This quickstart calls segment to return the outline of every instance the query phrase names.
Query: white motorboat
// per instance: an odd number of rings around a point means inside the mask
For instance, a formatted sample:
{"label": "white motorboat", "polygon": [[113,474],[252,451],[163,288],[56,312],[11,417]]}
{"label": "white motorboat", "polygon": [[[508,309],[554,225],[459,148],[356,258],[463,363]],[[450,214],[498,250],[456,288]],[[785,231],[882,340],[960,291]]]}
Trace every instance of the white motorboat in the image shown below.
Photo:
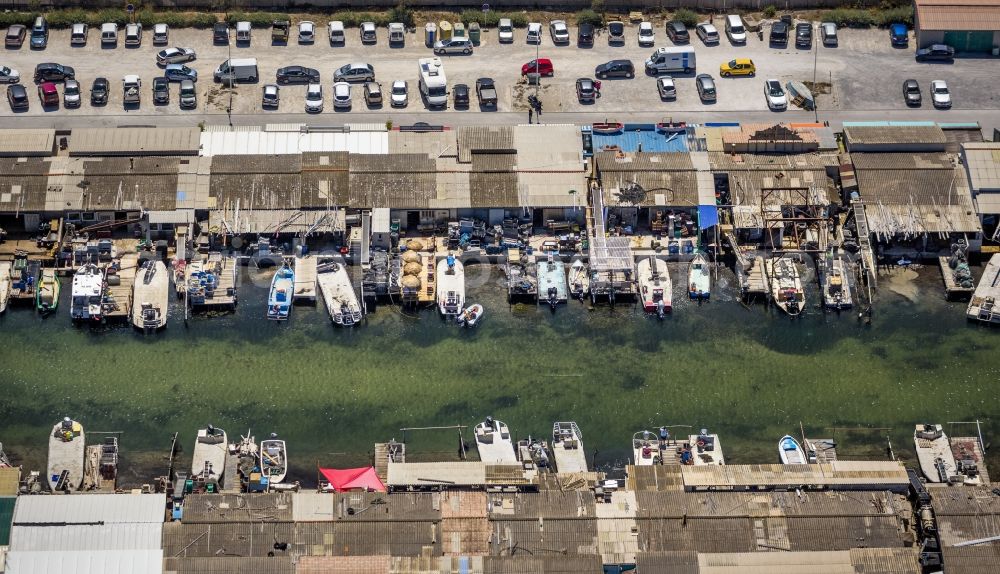
{"label": "white motorboat", "polygon": [[131,316],[132,324],[147,333],[155,331],[165,326],[167,321],[169,297],[169,275],[163,261],[146,260],[137,268],[133,289],[133,300]]}
{"label": "white motorboat", "polygon": [[489,464],[517,464],[518,461],[509,429],[505,423],[489,416],[475,427],[476,444],[482,461]]}
{"label": "white motorboat", "polygon": [[10,274],[12,263],[10,262],[0,262],[0,314],[6,310],[11,292],[12,283]]}
{"label": "white motorboat", "polygon": [[590,273],[586,264],[580,259],[574,259],[570,266],[568,274],[568,282],[570,292],[574,298],[584,299],[590,291]]}
{"label": "white motorboat", "polygon": [[287,450],[285,441],[278,438],[276,434],[272,433],[269,438],[261,442],[259,453],[260,457],[260,467],[263,474],[269,478],[269,484],[281,483],[286,478],[288,467]]}
{"label": "white motorboat", "polygon": [[455,319],[464,326],[469,327],[475,327],[476,325],[482,317],[484,312],[484,307],[480,304],[477,303],[465,308],[465,310]]}
{"label": "white motorboat", "polygon": [[224,430],[209,425],[203,429],[199,429],[193,454],[192,465],[192,478],[205,483],[215,483],[222,487],[225,470],[226,459],[228,447],[227,435]]}
{"label": "white motorboat", "polygon": [[68,416],[61,421],[55,424],[49,437],[49,445],[47,474],[46,479],[52,492],[73,491],[80,489],[84,476],[85,450],[85,436],[82,424],[73,420]]}
{"label": "white motorboat", "polygon": [[328,312],[334,324],[340,326],[352,326],[358,324],[362,318],[362,310],[345,265],[341,261],[321,265],[318,269],[317,282]]}
{"label": "white motorboat", "polygon": [[645,312],[654,313],[661,317],[672,309],[672,285],[666,262],[653,256],[640,260],[637,266],[637,280]]}
{"label": "white motorboat", "polygon": [[805,302],[805,297],[798,269],[794,262],[786,257],[778,259],[767,259],[765,263],[766,272],[770,280],[771,293],[776,305],[791,316],[797,316],[804,310]]}
{"label": "white motorboat", "polygon": [[272,281],[268,299],[267,318],[271,320],[287,320],[290,313],[292,302],[292,296],[294,289],[294,271],[288,263],[286,263],[276,271]]}
{"label": "white motorboat", "polygon": [[950,442],[941,425],[937,424],[919,424],[915,426],[914,438],[916,453],[922,472],[929,482],[936,483],[948,483],[952,477],[958,474],[955,458],[950,446]]}
{"label": "white motorboat", "polygon": [[553,310],[560,304],[568,301],[568,292],[567,277],[565,265],[561,260],[556,258],[556,254],[551,252],[542,259],[537,261],[536,267],[538,290],[539,297],[543,298]]}
{"label": "white motorboat", "polygon": [[786,435],[778,441],[778,450],[780,459],[783,464],[806,464],[807,460],[804,451],[796,440],[791,435]]}
{"label": "white motorboat", "polygon": [[89,321],[100,322],[103,317],[103,295],[105,280],[105,272],[95,264],[86,264],[75,272],[72,283],[71,296],[71,318],[75,321]]}
{"label": "white motorboat", "polygon": [[437,300],[440,313],[445,316],[456,316],[463,311],[465,301],[465,290],[464,267],[461,261],[450,253],[446,258],[443,265],[438,265],[436,281]]}
{"label": "white motorboat", "polygon": [[634,433],[632,441],[633,453],[633,464],[639,466],[662,464],[661,457],[660,441],[656,434],[648,430],[645,430]]}
{"label": "white motorboat", "polygon": [[[714,465],[724,465],[725,462],[720,440],[718,435],[708,433],[707,429],[702,429],[698,435],[689,435],[690,463],[695,466]],[[682,455],[682,462],[687,463],[683,454]]]}
{"label": "white motorboat", "polygon": [[556,422],[553,427],[552,440],[552,449],[557,471],[561,473],[580,472],[588,472],[588,467],[585,451],[582,442],[582,433],[575,422]]}
{"label": "white motorboat", "polygon": [[693,258],[689,265],[688,276],[688,282],[689,296],[691,300],[707,301],[710,297],[711,289],[711,271],[709,263],[706,257],[699,252]]}
{"label": "white motorboat", "polygon": [[825,307],[834,310],[843,310],[851,308],[853,304],[851,289],[843,260],[830,254],[826,262],[826,269],[823,280],[823,294]]}

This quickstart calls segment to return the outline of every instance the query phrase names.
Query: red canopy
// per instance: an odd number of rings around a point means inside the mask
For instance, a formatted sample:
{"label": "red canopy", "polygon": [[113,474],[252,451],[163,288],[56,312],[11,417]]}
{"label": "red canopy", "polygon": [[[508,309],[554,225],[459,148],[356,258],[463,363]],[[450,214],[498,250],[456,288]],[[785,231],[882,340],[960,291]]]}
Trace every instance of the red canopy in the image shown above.
{"label": "red canopy", "polygon": [[386,487],[379,478],[376,473],[374,467],[361,467],[363,468],[341,469],[330,469],[320,468],[319,471],[329,482],[331,487],[336,491],[362,490],[367,490],[379,492],[386,492]]}

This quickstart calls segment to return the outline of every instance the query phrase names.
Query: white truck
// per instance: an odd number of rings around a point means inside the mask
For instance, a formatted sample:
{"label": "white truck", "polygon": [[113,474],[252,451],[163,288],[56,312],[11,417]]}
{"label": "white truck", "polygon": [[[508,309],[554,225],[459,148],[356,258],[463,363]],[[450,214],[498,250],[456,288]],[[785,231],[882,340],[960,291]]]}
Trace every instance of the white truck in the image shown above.
{"label": "white truck", "polygon": [[419,89],[421,94],[426,101],[429,107],[446,107],[448,94],[447,87],[447,81],[441,59],[437,57],[431,58],[422,58],[418,60],[418,65],[420,77],[419,82]]}
{"label": "white truck", "polygon": [[131,106],[139,107],[141,98],[141,81],[138,75],[127,75],[123,77],[123,105],[126,109]]}
{"label": "white truck", "polygon": [[675,46],[657,48],[646,61],[645,66],[647,72],[653,75],[679,72],[692,73],[696,71],[696,60],[694,48],[689,45]]}

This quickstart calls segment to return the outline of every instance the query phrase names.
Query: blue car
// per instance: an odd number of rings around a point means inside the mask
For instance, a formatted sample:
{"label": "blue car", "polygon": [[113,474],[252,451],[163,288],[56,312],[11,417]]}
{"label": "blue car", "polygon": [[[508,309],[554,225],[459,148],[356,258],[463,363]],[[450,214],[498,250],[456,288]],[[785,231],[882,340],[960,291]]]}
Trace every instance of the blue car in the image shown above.
{"label": "blue car", "polygon": [[190,68],[182,64],[168,64],[165,68],[164,75],[170,82],[179,82],[185,80],[197,81],[197,71]]}
{"label": "blue car", "polygon": [[894,46],[900,46],[904,47],[908,45],[908,29],[906,25],[902,23],[894,23],[889,26],[891,45]]}

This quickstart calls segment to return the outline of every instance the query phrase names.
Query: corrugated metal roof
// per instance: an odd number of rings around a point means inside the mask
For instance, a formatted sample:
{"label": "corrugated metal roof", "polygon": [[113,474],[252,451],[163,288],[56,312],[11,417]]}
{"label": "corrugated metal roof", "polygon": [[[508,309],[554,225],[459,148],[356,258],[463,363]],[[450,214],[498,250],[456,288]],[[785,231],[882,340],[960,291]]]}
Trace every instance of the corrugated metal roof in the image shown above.
{"label": "corrugated metal roof", "polygon": [[916,20],[921,30],[946,31],[991,31],[1000,30],[1000,3],[996,0],[919,0],[915,2],[916,14]]}
{"label": "corrugated metal roof", "polygon": [[495,519],[503,519],[507,517],[530,518],[543,517],[547,520],[557,518],[595,517],[595,499],[591,492],[580,491],[542,491],[535,493],[490,494],[488,498],[490,503],[490,518]]}
{"label": "corrugated metal roof", "polygon": [[50,551],[30,552],[10,551],[7,555],[6,574],[31,574],[65,572],[76,574],[158,574],[163,572],[163,553],[159,550],[137,550],[106,552],[82,551]]}
{"label": "corrugated metal roof", "polygon": [[490,539],[492,531],[491,524],[484,516],[480,518],[446,518],[441,521],[441,536],[442,550],[445,554],[457,556],[462,555],[488,555],[490,551]]}
{"label": "corrugated metal roof", "polygon": [[302,206],[301,177],[297,174],[267,174],[256,173],[246,174],[212,175],[210,179],[211,197],[215,199],[213,206],[219,208],[225,208],[233,206],[239,201],[241,209],[294,209]]}
{"label": "corrugated metal roof", "polygon": [[353,155],[349,155],[349,168],[352,175],[358,173],[390,174],[399,172],[414,173],[436,173],[436,165],[433,159],[421,154],[395,154],[373,155]]}
{"label": "corrugated metal roof", "polygon": [[55,146],[55,130],[49,129],[5,129],[0,131],[0,156],[15,156],[19,157],[32,156],[49,156],[53,154]]}
{"label": "corrugated metal roof", "polygon": [[942,126],[947,143],[945,147],[945,151],[952,154],[959,154],[961,151],[961,146],[966,143],[980,143],[984,142],[982,129],[977,123],[970,127],[946,126]]}
{"label": "corrugated metal roof", "polygon": [[967,204],[971,210],[971,199],[965,186],[963,170],[944,170],[939,169],[923,170],[888,170],[866,169],[857,171],[858,190],[863,199],[868,203],[878,203],[898,205],[938,205],[942,206],[962,204]]}
{"label": "corrugated metal roof", "polygon": [[814,153],[792,154],[731,154],[720,152],[708,152],[709,162],[713,171],[770,170],[805,170],[822,169],[835,166],[839,164],[836,154],[818,154]]}
{"label": "corrugated metal roof", "polygon": [[517,174],[513,172],[476,172],[468,174],[470,195],[469,207],[477,208],[484,207],[496,208],[515,207],[519,206],[519,187]]}
{"label": "corrugated metal roof", "polygon": [[881,126],[844,126],[844,133],[849,146],[853,144],[881,145],[890,144],[939,144],[943,147],[947,140],[942,129],[936,125],[893,126],[888,124]]}
{"label": "corrugated metal roof", "polygon": [[907,488],[909,483],[905,469],[901,463],[894,461],[836,461],[830,464],[798,465],[767,464],[761,465],[681,466],[686,489],[730,486],[735,487],[759,487],[769,485],[779,486],[815,485],[825,485],[830,487],[857,486],[872,486],[884,488]]}
{"label": "corrugated metal roof", "polygon": [[388,137],[383,125],[383,131],[335,132],[318,132],[306,133],[297,131],[233,132],[203,132],[200,138],[201,156],[229,155],[295,155],[305,152],[348,152],[356,154],[384,154],[388,152]]}
{"label": "corrugated metal roof", "polygon": [[860,497],[853,493],[832,491],[795,493],[791,492],[670,492],[638,491],[636,495],[636,516],[644,518],[690,518],[723,516],[740,517],[774,517],[778,516],[801,517],[851,516],[864,517],[896,516],[896,508],[904,508],[909,511],[909,504],[897,495],[882,491],[874,491]]}
{"label": "corrugated metal roof", "polygon": [[200,139],[201,133],[198,127],[180,128],[159,127],[155,128],[82,128],[73,130],[69,144],[69,156],[85,155],[124,156],[159,155],[197,155],[201,146]]}
{"label": "corrugated metal roof", "polygon": [[956,548],[952,546],[946,545],[942,548],[943,558],[948,574],[976,574],[1000,572],[1000,546],[994,544],[963,547]]}
{"label": "corrugated metal roof", "polygon": [[20,467],[5,467],[0,469],[0,497],[13,496],[18,493],[18,489],[20,477]]}
{"label": "corrugated metal roof", "polygon": [[185,524],[177,522],[163,524],[162,544],[164,555],[168,557],[210,557],[222,555],[254,557],[262,557],[274,549],[274,543],[293,543],[294,529],[292,523],[272,523],[196,524]]}
{"label": "corrugated metal roof", "polygon": [[298,522],[314,522],[329,521],[333,519],[335,497],[329,493],[307,492],[297,492],[292,495],[292,511],[293,521]]}
{"label": "corrugated metal roof", "polygon": [[51,160],[40,158],[25,158],[0,158],[0,177],[10,177],[41,176],[45,175],[50,171],[52,164]]}
{"label": "corrugated metal roof", "polygon": [[851,160],[856,170],[868,169],[889,170],[902,170],[921,169],[925,170],[940,169],[951,170],[956,166],[949,154],[933,152],[921,153],[866,153],[856,152],[851,154]]}
{"label": "corrugated metal roof", "polygon": [[295,552],[302,554],[325,555],[377,555],[406,556],[439,555],[441,551],[441,537],[440,526],[433,521],[409,521],[400,519],[395,521],[364,522],[360,521],[340,521],[329,523],[299,523],[294,525],[294,536]]}
{"label": "corrugated metal roof", "polygon": [[120,175],[124,174],[137,176],[150,175],[176,175],[179,166],[182,161],[187,163],[191,160],[187,158],[160,156],[156,157],[138,157],[134,158],[118,157],[111,157],[81,160],[86,176],[99,175]]}
{"label": "corrugated metal roof", "polygon": [[631,465],[626,468],[627,476],[627,489],[635,491],[682,491],[684,486],[679,465],[636,466]]}
{"label": "corrugated metal roof", "polygon": [[488,494],[478,491],[457,491],[440,493],[441,518],[487,518]]}
{"label": "corrugated metal roof", "polygon": [[[49,174],[52,164],[50,160],[39,158],[0,158],[0,212],[22,212],[26,210],[41,210],[46,208],[46,198],[49,185]],[[16,490],[16,483],[14,492],[0,490],[0,494],[13,494]],[[7,469],[0,469],[1,473]]]}
{"label": "corrugated metal roof", "polygon": [[524,520],[519,517],[515,519],[498,519],[494,517],[491,525],[494,531],[499,531],[499,548],[516,547],[521,551],[531,555],[541,555],[547,553],[570,554],[598,554],[598,545],[596,519],[543,519]]}
{"label": "corrugated metal roof", "polygon": [[[918,559],[918,554],[916,548],[854,548],[849,551],[851,563],[855,568],[855,572],[861,572],[865,574],[919,574],[921,570]],[[950,563],[948,572],[952,572]]]}
{"label": "corrugated metal roof", "polygon": [[395,493],[390,496],[385,493],[371,492],[350,492],[334,494],[334,520],[349,522],[399,520],[424,521],[436,521],[441,518],[440,499],[438,494],[418,493]]}
{"label": "corrugated metal roof", "polygon": [[16,501],[16,497],[10,497],[4,496],[0,498],[0,546],[8,546],[11,532],[11,524]]}
{"label": "corrugated metal roof", "polygon": [[449,130],[437,132],[425,132],[393,131],[388,133],[389,143],[388,153],[419,153],[433,158],[442,157],[458,157],[457,132]]}
{"label": "corrugated metal roof", "polygon": [[298,559],[295,570],[296,574],[390,574],[390,556],[303,556]]}
{"label": "corrugated metal roof", "polygon": [[957,515],[991,515],[1000,516],[1000,498],[992,493],[992,486],[986,486],[964,487],[960,489],[945,489],[935,490],[932,502],[936,514],[944,516]]}
{"label": "corrugated metal roof", "polygon": [[663,207],[690,206],[697,205],[699,201],[697,172],[691,171],[632,172],[619,171],[603,174],[602,179],[605,204],[609,206],[634,205],[622,199],[621,189],[632,182],[647,190],[639,206],[644,207],[659,206]]}
{"label": "corrugated metal roof", "polygon": [[212,157],[211,166],[211,175],[228,174],[298,174],[302,169],[303,158],[299,155],[263,155],[249,154],[247,155],[216,155]]}
{"label": "corrugated metal roof", "polygon": [[695,168],[689,153],[650,153],[620,154],[613,152],[599,152],[594,155],[599,171],[604,172],[673,171],[693,171]]}
{"label": "corrugated metal roof", "polygon": [[82,208],[87,211],[110,210],[136,210],[140,209],[169,210],[177,207],[177,174],[169,175],[122,175],[86,176],[87,183],[82,202]]}
{"label": "corrugated metal roof", "polygon": [[14,528],[11,536],[10,545],[12,549],[27,551],[74,550],[103,551],[115,551],[159,549],[161,545],[162,523],[114,523],[108,524],[65,526],[19,526]]}
{"label": "corrugated metal roof", "polygon": [[225,523],[248,522],[290,522],[292,518],[292,493],[277,493],[231,494],[193,494],[185,497],[183,519],[183,523]]}
{"label": "corrugated metal roof", "polygon": [[457,130],[458,157],[460,162],[467,163],[471,161],[471,155],[476,152],[488,151],[492,152],[513,153],[517,152],[514,141],[513,130],[512,126],[460,126]]}
{"label": "corrugated metal roof", "polygon": [[291,574],[296,571],[293,562],[293,557],[289,556],[278,555],[273,557],[240,557],[230,556],[183,558],[165,558],[163,574]]}
{"label": "corrugated metal roof", "polygon": [[522,554],[513,556],[492,556],[484,558],[483,567],[483,573],[489,574],[603,574],[604,570],[600,555],[564,555],[560,556],[546,555],[526,556]]}
{"label": "corrugated metal roof", "polygon": [[142,523],[163,523],[166,499],[164,494],[93,494],[85,496],[49,496],[19,497],[15,510],[14,523],[92,523],[96,522],[129,524]]}

